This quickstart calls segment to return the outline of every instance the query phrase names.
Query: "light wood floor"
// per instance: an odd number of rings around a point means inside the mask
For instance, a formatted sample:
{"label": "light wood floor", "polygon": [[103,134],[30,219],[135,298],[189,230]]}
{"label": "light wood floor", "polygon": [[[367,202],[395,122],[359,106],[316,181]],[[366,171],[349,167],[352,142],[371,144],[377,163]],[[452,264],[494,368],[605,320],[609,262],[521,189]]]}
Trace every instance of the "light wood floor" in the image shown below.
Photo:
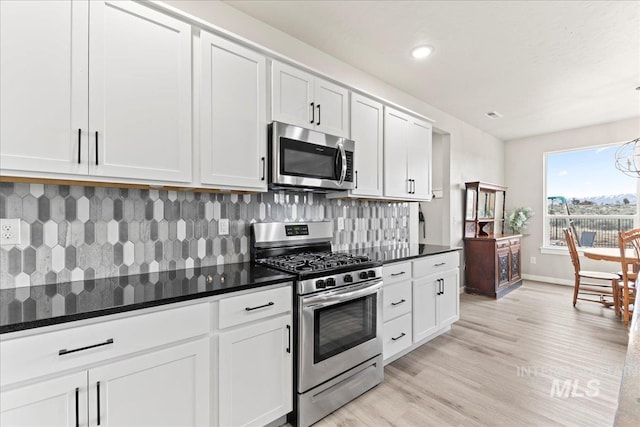
{"label": "light wood floor", "polygon": [[[320,427],[345,426],[543,426],[556,425],[579,426],[609,426],[613,424],[627,341],[627,331],[611,310],[589,302],[579,302],[574,309],[571,304],[572,288],[526,281],[522,287],[498,301],[478,296],[461,294],[461,320],[454,324],[451,331],[433,340],[387,366],[383,383],[316,424]],[[557,396],[565,380],[577,381],[576,394]],[[554,378],[560,388],[552,395]],[[522,372],[522,367],[530,369],[530,376]]]}

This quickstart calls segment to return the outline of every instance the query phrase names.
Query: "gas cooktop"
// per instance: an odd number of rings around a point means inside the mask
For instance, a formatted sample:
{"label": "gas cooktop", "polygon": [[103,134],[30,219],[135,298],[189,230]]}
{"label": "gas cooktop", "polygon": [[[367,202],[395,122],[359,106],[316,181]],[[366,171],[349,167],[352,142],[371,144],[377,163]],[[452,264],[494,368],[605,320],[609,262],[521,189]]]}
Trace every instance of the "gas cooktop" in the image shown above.
{"label": "gas cooktop", "polygon": [[348,266],[356,267],[361,264],[370,263],[371,261],[367,256],[361,255],[352,255],[344,253],[324,252],[304,252],[294,254],[277,256],[266,258],[259,261],[262,263],[289,272],[298,273],[315,272],[332,271],[338,268]]}

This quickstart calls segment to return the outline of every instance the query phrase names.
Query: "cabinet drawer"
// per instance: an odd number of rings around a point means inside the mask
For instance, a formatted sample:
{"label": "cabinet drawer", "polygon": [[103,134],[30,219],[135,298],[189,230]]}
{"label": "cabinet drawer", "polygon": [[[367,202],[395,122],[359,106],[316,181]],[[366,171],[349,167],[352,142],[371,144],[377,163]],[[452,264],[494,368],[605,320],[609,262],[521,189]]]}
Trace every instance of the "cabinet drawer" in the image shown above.
{"label": "cabinet drawer", "polygon": [[287,312],[292,310],[292,290],[291,286],[285,286],[279,288],[256,292],[234,297],[226,298],[219,301],[219,312],[218,328],[223,329],[225,328]]}
{"label": "cabinet drawer", "polygon": [[383,357],[385,360],[403,350],[409,347],[412,343],[412,322],[411,313],[407,313],[401,317],[384,323],[384,332]]}
{"label": "cabinet drawer", "polygon": [[417,260],[413,260],[413,277],[416,278],[438,273],[440,272],[458,268],[459,264],[459,255],[457,251],[456,251],[430,256]]}
{"label": "cabinet drawer", "polygon": [[385,284],[383,288],[383,319],[385,322],[407,313],[411,311],[412,303],[412,292],[411,281],[404,281],[406,282],[395,283],[390,285]]}
{"label": "cabinet drawer", "polygon": [[412,278],[411,277],[411,262],[396,263],[398,264],[385,265],[383,268],[383,278],[384,284],[388,284]]}
{"label": "cabinet drawer", "polygon": [[13,339],[3,340],[0,344],[0,385],[4,386],[29,379],[74,369],[106,360],[201,335],[209,333],[209,303],[201,304],[144,314],[80,326]]}

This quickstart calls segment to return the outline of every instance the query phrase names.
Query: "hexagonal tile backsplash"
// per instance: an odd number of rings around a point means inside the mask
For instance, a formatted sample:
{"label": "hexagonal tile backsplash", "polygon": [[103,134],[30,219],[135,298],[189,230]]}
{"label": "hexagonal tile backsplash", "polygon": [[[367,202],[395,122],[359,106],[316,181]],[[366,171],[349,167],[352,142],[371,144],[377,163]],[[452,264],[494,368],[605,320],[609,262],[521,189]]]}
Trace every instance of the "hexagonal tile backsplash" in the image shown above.
{"label": "hexagonal tile backsplash", "polygon": [[[180,269],[201,266],[250,261],[249,225],[254,222],[277,221],[334,220],[334,249],[341,250],[408,242],[408,228],[402,226],[409,215],[408,203],[379,202],[350,200],[330,200],[320,193],[274,192],[254,194],[207,193],[19,183],[0,183],[0,218],[21,218],[21,245],[0,247],[0,288],[7,288]],[[229,236],[218,236],[219,219],[230,219]],[[337,231],[337,217],[344,217],[344,230]]]}

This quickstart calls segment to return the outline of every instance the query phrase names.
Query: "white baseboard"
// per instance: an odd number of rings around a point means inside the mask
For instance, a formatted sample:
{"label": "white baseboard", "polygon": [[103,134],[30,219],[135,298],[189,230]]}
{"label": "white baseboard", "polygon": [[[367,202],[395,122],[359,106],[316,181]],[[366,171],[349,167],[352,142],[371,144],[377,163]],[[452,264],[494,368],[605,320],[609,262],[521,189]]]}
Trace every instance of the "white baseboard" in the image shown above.
{"label": "white baseboard", "polygon": [[548,283],[567,286],[574,286],[574,281],[572,280],[562,279],[544,276],[525,274],[523,274],[522,277],[524,280],[528,280]]}

